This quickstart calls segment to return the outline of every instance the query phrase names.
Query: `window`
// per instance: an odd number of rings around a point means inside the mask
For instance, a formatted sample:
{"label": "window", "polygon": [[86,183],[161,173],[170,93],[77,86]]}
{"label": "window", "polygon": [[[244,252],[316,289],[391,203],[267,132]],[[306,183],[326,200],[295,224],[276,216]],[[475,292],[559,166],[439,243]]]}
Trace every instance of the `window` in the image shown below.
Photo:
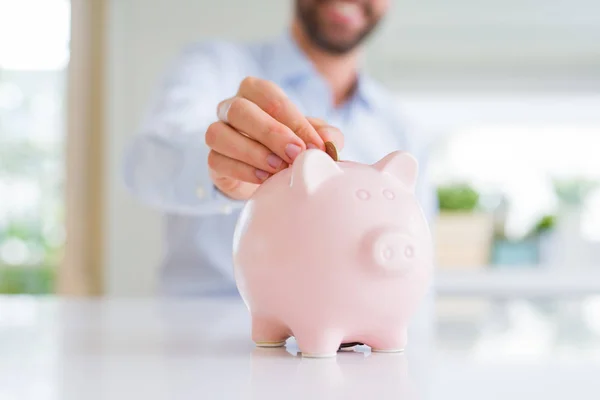
{"label": "window", "polygon": [[52,291],[54,271],[60,259],[64,240],[64,203],[63,199],[65,118],[64,113],[66,74],[69,56],[70,2],[66,0],[28,0],[10,1],[0,0],[0,294],[29,293],[47,293]]}

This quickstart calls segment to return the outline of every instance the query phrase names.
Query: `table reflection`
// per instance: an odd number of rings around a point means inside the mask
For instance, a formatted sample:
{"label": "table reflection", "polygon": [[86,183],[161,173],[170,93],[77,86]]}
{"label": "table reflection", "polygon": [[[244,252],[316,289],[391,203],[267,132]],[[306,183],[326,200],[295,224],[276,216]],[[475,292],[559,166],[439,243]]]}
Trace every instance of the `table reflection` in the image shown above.
{"label": "table reflection", "polygon": [[251,370],[249,384],[245,399],[280,399],[285,392],[285,398],[300,399],[385,399],[412,400],[419,399],[409,373],[407,356],[403,353],[373,353],[365,346],[358,346],[352,351],[342,351],[334,358],[303,358],[292,340],[286,347],[272,349],[256,348],[251,353]]}

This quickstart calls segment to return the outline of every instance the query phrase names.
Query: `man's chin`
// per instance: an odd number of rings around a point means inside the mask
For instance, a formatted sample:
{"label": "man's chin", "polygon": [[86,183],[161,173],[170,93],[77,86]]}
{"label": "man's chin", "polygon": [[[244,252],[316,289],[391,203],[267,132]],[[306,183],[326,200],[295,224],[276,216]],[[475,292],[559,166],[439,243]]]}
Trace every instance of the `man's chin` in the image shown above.
{"label": "man's chin", "polygon": [[361,40],[360,35],[353,34],[339,31],[332,31],[332,27],[326,32],[322,31],[314,31],[309,35],[313,43],[318,47],[325,51],[328,51],[336,53],[343,53],[351,51],[358,45]]}
{"label": "man's chin", "polygon": [[361,44],[356,40],[334,40],[323,38],[317,39],[315,44],[323,50],[330,53],[335,54],[342,55],[350,52]]}

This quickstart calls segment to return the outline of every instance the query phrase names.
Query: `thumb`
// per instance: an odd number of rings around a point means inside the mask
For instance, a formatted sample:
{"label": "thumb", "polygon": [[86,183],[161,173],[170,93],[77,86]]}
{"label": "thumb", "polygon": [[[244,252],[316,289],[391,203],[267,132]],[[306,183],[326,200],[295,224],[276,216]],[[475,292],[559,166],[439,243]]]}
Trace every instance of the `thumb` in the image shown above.
{"label": "thumb", "polygon": [[324,142],[330,141],[334,143],[337,149],[340,151],[344,148],[344,137],[341,131],[337,128],[333,126],[327,124],[324,120],[317,118],[307,117],[309,123],[313,126]]}

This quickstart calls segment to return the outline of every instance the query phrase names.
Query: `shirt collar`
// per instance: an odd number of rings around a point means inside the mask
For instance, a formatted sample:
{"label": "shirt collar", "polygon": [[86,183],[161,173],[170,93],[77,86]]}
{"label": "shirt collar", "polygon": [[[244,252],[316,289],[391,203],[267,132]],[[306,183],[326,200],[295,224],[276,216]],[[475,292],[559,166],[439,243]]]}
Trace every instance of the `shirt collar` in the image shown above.
{"label": "shirt collar", "polygon": [[[286,31],[274,40],[270,48],[270,55],[268,67],[269,76],[276,82],[280,84],[290,84],[311,77],[320,76],[310,61],[298,46],[292,37],[291,32]],[[370,108],[374,107],[380,98],[381,92],[376,83],[363,71],[359,71],[359,74],[356,91],[354,97],[362,104]]]}

